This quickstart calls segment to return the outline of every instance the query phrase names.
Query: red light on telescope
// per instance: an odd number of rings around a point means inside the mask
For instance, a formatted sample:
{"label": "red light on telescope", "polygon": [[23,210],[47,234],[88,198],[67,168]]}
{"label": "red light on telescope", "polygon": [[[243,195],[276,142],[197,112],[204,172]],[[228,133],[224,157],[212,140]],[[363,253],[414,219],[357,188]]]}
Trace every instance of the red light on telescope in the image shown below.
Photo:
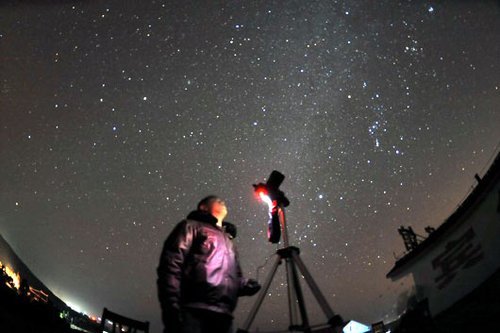
{"label": "red light on telescope", "polygon": [[275,200],[272,200],[269,194],[268,190],[264,184],[260,184],[258,185],[254,185],[255,189],[255,194],[259,200],[260,199],[263,202],[267,204],[270,210],[272,210],[275,205],[276,207],[277,203]]}
{"label": "red light on telescope", "polygon": [[260,183],[259,185],[254,185],[255,187],[255,193],[258,198],[262,200],[263,200],[263,197],[268,195],[267,189],[263,186],[262,187]]}
{"label": "red light on telescope", "polygon": [[264,190],[260,191],[258,193],[260,199],[264,201],[265,201],[269,198],[267,192]]}
{"label": "red light on telescope", "polygon": [[267,204],[270,210],[272,210],[275,205],[276,207],[276,202],[272,200],[271,199],[266,191],[263,191],[258,193],[261,200]]}

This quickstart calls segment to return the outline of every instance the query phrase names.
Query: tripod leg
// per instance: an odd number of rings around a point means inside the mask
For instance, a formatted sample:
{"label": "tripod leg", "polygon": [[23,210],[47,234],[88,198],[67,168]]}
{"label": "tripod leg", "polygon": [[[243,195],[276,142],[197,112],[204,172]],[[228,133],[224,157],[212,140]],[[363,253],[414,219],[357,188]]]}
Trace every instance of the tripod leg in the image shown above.
{"label": "tripod leg", "polygon": [[306,309],[302,291],[297,271],[294,260],[293,261],[293,256],[289,260],[292,273],[293,281],[293,285],[297,299],[298,305],[302,320],[302,328],[305,333],[311,332],[310,328]]}
{"label": "tripod leg", "polygon": [[290,327],[298,325],[297,317],[297,300],[294,287],[293,281],[293,271],[292,266],[293,262],[290,258],[286,258],[286,270],[287,276],[286,274],[287,282],[288,300],[290,320]]}
{"label": "tripod leg", "polygon": [[260,293],[245,322],[242,330],[237,330],[240,332],[247,332],[251,325],[267,293],[271,283],[279,265],[280,265],[282,259],[278,254],[278,256],[265,282]]}
{"label": "tripod leg", "polygon": [[294,261],[297,265],[300,271],[304,277],[312,292],[319,304],[325,314],[329,320],[335,316],[333,311],[324,297],[319,288],[315,282],[312,276],[309,272],[306,267],[297,253],[292,253],[292,257]]}

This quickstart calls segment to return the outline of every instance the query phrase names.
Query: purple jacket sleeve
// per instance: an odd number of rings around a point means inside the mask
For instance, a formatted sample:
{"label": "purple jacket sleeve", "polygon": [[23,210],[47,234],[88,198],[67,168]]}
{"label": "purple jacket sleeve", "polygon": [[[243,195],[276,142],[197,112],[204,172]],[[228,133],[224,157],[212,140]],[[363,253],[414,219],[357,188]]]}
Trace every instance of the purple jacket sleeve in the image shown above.
{"label": "purple jacket sleeve", "polygon": [[163,310],[172,309],[179,309],[180,291],[182,274],[185,260],[191,248],[193,237],[193,228],[184,220],[177,225],[166,240],[161,254],[160,261],[157,271],[158,276],[157,283],[159,300]]}

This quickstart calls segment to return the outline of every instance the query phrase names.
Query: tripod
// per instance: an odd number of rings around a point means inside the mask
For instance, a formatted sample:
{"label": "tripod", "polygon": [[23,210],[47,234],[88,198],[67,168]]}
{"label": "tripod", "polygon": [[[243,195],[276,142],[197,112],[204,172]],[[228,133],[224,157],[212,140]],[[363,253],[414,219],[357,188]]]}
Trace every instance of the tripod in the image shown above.
{"label": "tripod", "polygon": [[[288,303],[290,320],[289,331],[299,331],[307,333],[312,332],[307,313],[301,286],[300,283],[298,269],[300,271],[321,308],[328,319],[328,325],[333,328],[339,328],[343,326],[343,322],[342,318],[334,313],[309,272],[300,257],[300,252],[299,247],[289,246],[288,239],[287,228],[283,205],[279,204],[277,208],[280,221],[281,228],[283,232],[283,241],[284,247],[277,250],[277,258],[263,285],[262,289],[244,324],[242,329],[238,329],[237,333],[247,333],[261,305],[279,266],[284,259],[285,262],[288,297]],[[299,324],[299,315],[302,320]]]}

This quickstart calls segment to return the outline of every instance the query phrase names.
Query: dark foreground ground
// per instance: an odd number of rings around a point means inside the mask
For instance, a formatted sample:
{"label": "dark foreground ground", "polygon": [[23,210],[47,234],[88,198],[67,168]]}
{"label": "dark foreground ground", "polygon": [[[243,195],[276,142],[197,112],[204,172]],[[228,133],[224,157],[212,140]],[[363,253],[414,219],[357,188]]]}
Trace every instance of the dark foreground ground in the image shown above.
{"label": "dark foreground ground", "polygon": [[[410,306],[406,314],[402,316],[398,322],[388,326],[393,333],[453,333],[486,332],[500,332],[499,324],[500,318],[500,271],[497,271],[491,278],[486,281],[478,288],[446,311],[433,318],[428,315],[427,304],[423,302]],[[70,328],[70,322],[84,326],[88,332],[98,332],[98,326],[88,326],[88,322],[77,322],[78,318],[71,318],[55,308],[52,304],[33,300],[8,287],[5,283],[0,283],[0,333],[81,333],[81,331]],[[328,332],[328,329],[321,332]]]}
{"label": "dark foreground ground", "polygon": [[35,302],[21,296],[13,290],[4,285],[0,286],[0,332],[11,333],[74,333],[79,331],[70,329],[70,324],[64,319],[60,317],[60,313],[53,307],[49,304],[41,302]]}
{"label": "dark foreground ground", "polygon": [[18,291],[12,288],[12,282],[10,281],[11,287],[8,286],[9,282],[4,274],[0,274],[0,333],[82,333],[82,331],[72,329],[70,323],[72,322],[81,327],[85,328],[90,332],[98,332],[98,325],[85,318],[81,315],[71,310],[58,309],[48,301],[35,300],[27,291],[23,292]]}

